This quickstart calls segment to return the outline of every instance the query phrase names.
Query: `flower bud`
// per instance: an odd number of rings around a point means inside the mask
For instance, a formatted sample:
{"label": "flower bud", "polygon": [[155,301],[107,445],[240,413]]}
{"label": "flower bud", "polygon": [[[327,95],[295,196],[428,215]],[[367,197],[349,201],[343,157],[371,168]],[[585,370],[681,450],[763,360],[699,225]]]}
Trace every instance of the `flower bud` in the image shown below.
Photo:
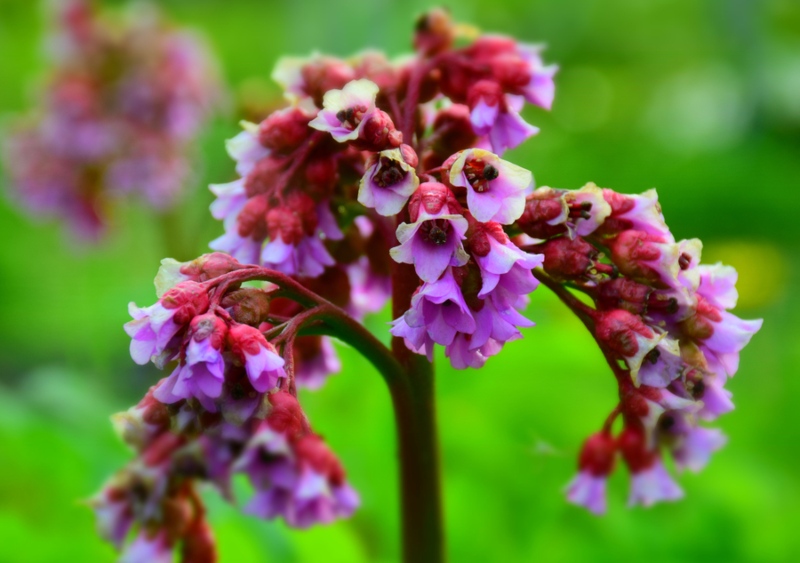
{"label": "flower bud", "polygon": [[263,146],[281,154],[289,154],[298,148],[308,137],[310,132],[308,124],[312,117],[299,107],[290,107],[273,113],[258,126],[258,139]]}
{"label": "flower bud", "polygon": [[417,52],[424,56],[432,56],[443,51],[449,49],[453,42],[455,35],[454,27],[448,11],[441,8],[435,8],[430,11],[420,16],[416,23],[413,46]]}
{"label": "flower bud", "polygon": [[162,306],[166,309],[175,309],[173,316],[174,322],[180,325],[189,323],[196,316],[203,313],[208,309],[209,301],[207,290],[199,284],[191,281],[186,281],[166,292],[161,299]]}
{"label": "flower bud", "polygon": [[230,292],[228,292],[222,300],[221,305],[229,310],[232,318],[239,323],[257,327],[268,316],[270,309],[270,293],[262,289],[252,288],[243,288]]}
{"label": "flower bud", "polygon": [[395,126],[389,115],[380,109],[376,109],[369,117],[364,120],[363,125],[360,131],[358,138],[352,141],[353,146],[361,150],[376,152],[393,149],[398,147],[402,144],[403,137],[401,132],[396,130]]}
{"label": "flower bud", "polygon": [[608,243],[612,261],[623,274],[635,280],[660,289],[665,289],[678,283],[677,278],[679,270],[678,259],[678,246],[660,237],[641,231],[628,230],[621,233]]}
{"label": "flower bud", "polygon": [[595,261],[599,252],[591,245],[581,238],[570,239],[566,235],[549,240],[541,245],[538,250],[545,256],[544,267],[548,274],[559,279],[573,279],[587,277],[596,265]]}

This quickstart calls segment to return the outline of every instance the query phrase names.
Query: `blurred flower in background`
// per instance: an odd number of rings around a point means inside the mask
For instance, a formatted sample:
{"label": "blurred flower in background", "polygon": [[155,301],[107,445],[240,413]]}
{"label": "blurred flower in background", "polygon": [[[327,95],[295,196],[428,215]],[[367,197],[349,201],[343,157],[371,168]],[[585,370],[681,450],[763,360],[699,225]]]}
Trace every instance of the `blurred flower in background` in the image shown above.
{"label": "blurred flower in background", "polygon": [[135,193],[157,211],[169,209],[189,184],[198,178],[192,157],[192,142],[213,111],[220,108],[224,97],[215,62],[199,36],[169,26],[153,5],[135,4],[119,15],[96,11],[90,0],[60,0],[51,3],[53,24],[45,46],[52,65],[37,96],[37,106],[30,114],[12,124],[3,149],[13,197],[32,215],[60,217],[80,238],[95,239],[103,233],[118,197]]}

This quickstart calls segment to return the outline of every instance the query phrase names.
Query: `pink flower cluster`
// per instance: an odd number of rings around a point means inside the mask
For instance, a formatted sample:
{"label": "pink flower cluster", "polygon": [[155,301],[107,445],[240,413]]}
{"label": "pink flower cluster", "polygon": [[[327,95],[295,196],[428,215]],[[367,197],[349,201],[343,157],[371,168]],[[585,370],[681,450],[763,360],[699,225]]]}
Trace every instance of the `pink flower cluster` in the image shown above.
{"label": "pink flower cluster", "polygon": [[555,67],[543,66],[538,49],[501,36],[482,36],[463,49],[452,49],[456,28],[437,10],[420,20],[415,41],[418,56],[396,64],[371,51],[347,61],[325,56],[280,61],[273,75],[292,104],[257,124],[245,124],[245,130],[227,144],[229,153],[235,159],[239,180],[210,187],[216,196],[211,215],[224,222],[225,234],[211,243],[213,249],[230,253],[244,263],[258,263],[318,286],[325,297],[345,284],[315,284],[314,279],[348,279],[350,311],[358,317],[382,307],[390,292],[388,254],[398,263],[413,264],[420,285],[409,310],[395,321],[392,334],[402,337],[413,351],[431,356],[434,342],[443,345],[454,367],[479,367],[506,342],[521,337],[519,327],[533,325],[519,313],[537,283],[529,270],[541,264],[541,257],[518,250],[502,229],[523,214],[526,194],[534,188],[531,173],[496,156],[536,132],[517,114],[524,100],[548,109],[553,99]]}
{"label": "pink flower cluster", "polygon": [[[303,527],[350,515],[359,502],[335,456],[311,429],[297,399],[297,386],[319,388],[340,366],[327,335],[340,337],[369,358],[389,382],[397,409],[429,408],[420,381],[427,385],[423,354],[430,360],[438,343],[454,368],[478,368],[533,323],[521,313],[540,282],[555,292],[591,331],[617,380],[620,401],[600,431],[587,440],[579,457],[579,473],[566,489],[569,500],[599,514],[606,510],[606,481],[621,455],[632,476],[630,503],[646,505],[683,495],[661,461],[669,453],[679,469],[700,470],[725,440],[719,431],[702,425],[733,408],[725,383],[737,371],[739,354],[762,323],[734,317],[736,272],[730,267],[700,264],[701,242],[675,240],[664,220],[654,191],[629,196],[588,184],[579,190],[535,189],[532,173],[500,157],[536,131],[518,115],[524,101],[548,109],[552,103],[554,67],[543,66],[539,50],[499,36],[483,36],[455,49],[457,29],[441,9],[419,19],[415,37],[416,56],[395,64],[373,51],[347,60],[318,55],[281,61],[274,74],[290,104],[257,124],[249,124],[227,145],[239,178],[210,188],[217,197],[210,209],[226,231],[210,245],[216,251],[187,264],[165,259],[155,281],[159,302],[143,309],[130,304],[131,322],[126,324],[133,360],[173,370],[120,422],[139,455],[95,500],[104,534],[121,546],[134,527],[138,538],[127,547],[131,561],[169,559],[173,551],[207,545],[210,537],[191,485],[197,479],[209,480],[231,499],[230,475],[244,472],[256,492],[245,510],[264,518],[282,517],[290,526]],[[379,311],[392,296],[391,351],[358,323],[367,313]],[[425,429],[423,417],[400,429],[401,462],[412,460]],[[416,475],[419,466],[405,464],[400,474],[407,488],[409,475],[434,482],[435,475]]]}
{"label": "pink flower cluster", "polygon": [[183,188],[195,177],[190,162],[192,143],[213,110],[221,104],[221,87],[213,60],[198,37],[169,27],[151,8],[135,10],[116,20],[95,12],[89,0],[66,0],[57,3],[56,22],[49,42],[52,64],[40,94],[36,113],[18,121],[10,130],[3,150],[14,198],[35,215],[60,217],[81,237],[96,238],[108,221],[114,199],[134,192],[159,211],[174,205]]}
{"label": "pink flower cluster", "polygon": [[[724,384],[738,369],[739,353],[761,326],[761,321],[743,321],[728,311],[736,305],[736,271],[729,266],[700,264],[702,244],[698,239],[676,241],[664,221],[654,189],[641,195],[624,195],[589,184],[576,192],[541,188],[528,196],[525,212],[517,225],[530,237],[536,237],[530,247],[544,254],[544,269],[553,280],[580,288],[594,303],[594,308],[585,310],[596,339],[613,368],[622,361],[626,369],[616,368],[621,401],[602,431],[586,441],[580,460],[578,477],[568,486],[568,499],[597,513],[605,512],[605,482],[613,468],[616,453],[620,453],[632,475],[630,504],[648,505],[681,497],[682,491],[665,470],[661,458],[664,452],[671,454],[678,469],[700,470],[726,440],[719,430],[701,426],[734,408]],[[621,413],[625,427],[617,438],[612,436],[611,423]]]}
{"label": "pink flower cluster", "polygon": [[[208,480],[232,501],[231,477],[238,472],[248,476],[255,494],[244,510],[262,518],[283,518],[289,525],[302,528],[350,515],[359,504],[358,495],[347,483],[340,462],[310,426],[296,398],[295,383],[319,384],[319,366],[314,370],[315,357],[324,354],[325,340],[315,353],[307,345],[295,347],[296,332],[271,342],[266,335],[291,329],[291,320],[304,310],[288,307],[275,288],[243,287],[230,276],[249,275],[260,268],[242,265],[226,254],[214,253],[185,264],[166,259],[155,281],[159,300],[145,309],[130,305],[132,320],[124,326],[131,339],[131,355],[138,364],[154,363],[158,367],[174,366],[170,375],[156,384],[138,406],[115,418],[125,440],[137,450],[137,458],[117,474],[92,501],[102,535],[123,550],[124,561],[171,561],[175,551],[180,551],[183,561],[216,561],[202,503],[194,490],[197,480]],[[299,363],[295,355],[298,349],[306,351]],[[132,543],[125,544],[133,529],[136,535]]]}

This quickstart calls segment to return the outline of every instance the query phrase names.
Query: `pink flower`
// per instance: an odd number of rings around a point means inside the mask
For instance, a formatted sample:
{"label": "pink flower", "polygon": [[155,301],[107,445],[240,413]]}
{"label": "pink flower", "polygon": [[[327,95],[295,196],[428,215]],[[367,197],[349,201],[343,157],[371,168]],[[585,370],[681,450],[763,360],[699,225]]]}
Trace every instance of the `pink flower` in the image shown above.
{"label": "pink flower", "polygon": [[125,324],[124,329],[132,339],[130,347],[131,356],[136,363],[143,365],[152,359],[156,365],[162,365],[173,358],[179,344],[173,341],[177,334],[197,315],[206,311],[209,302],[207,292],[200,284],[190,281],[185,281],[167,292],[163,296],[156,304],[146,308],[140,308],[130,302],[129,311],[134,320]]}
{"label": "pink flower", "polygon": [[376,111],[375,100],[379,89],[375,83],[366,79],[349,81],[342,90],[330,90],[325,93],[323,103],[323,108],[315,118],[308,125],[317,130],[329,132],[336,141],[341,142],[351,141],[357,139],[362,130],[367,119]]}
{"label": "pink flower", "polygon": [[607,432],[600,432],[589,437],[584,444],[580,454],[579,463],[579,474],[567,485],[567,499],[576,505],[583,506],[595,514],[600,515],[606,513],[606,489],[608,476],[613,471],[615,463],[616,445],[613,437]]}
{"label": "pink flower", "polygon": [[277,353],[275,349],[258,330],[248,325],[236,324],[230,328],[228,335],[228,344],[233,355],[244,365],[249,380],[256,392],[263,393],[275,387],[279,379],[286,376],[283,367],[285,362]]}
{"label": "pink flower", "polygon": [[412,213],[413,223],[402,223],[397,230],[397,237],[400,245],[391,249],[390,253],[395,262],[413,264],[418,276],[425,282],[435,282],[449,266],[459,266],[465,264],[469,258],[462,245],[468,225],[466,218],[457,213],[456,207],[443,197],[425,199],[426,195],[439,193],[445,190],[449,195],[449,190],[441,184],[433,183],[421,184],[418,193],[423,202],[419,204],[416,219]]}
{"label": "pink flower", "polygon": [[527,191],[533,188],[533,177],[529,171],[501,159],[488,151],[477,149],[469,149],[459,153],[449,168],[449,180],[452,185],[466,188],[468,207],[473,216],[480,222],[494,221],[504,224],[512,223],[521,216],[524,210]]}
{"label": "pink flower", "polygon": [[227,332],[227,327],[223,320],[212,314],[194,317],[190,326],[189,342],[186,348],[184,361],[173,372],[156,390],[154,394],[159,401],[169,404],[194,397],[210,412],[216,412],[215,399],[219,398],[222,392],[226,364],[222,354]]}
{"label": "pink flower", "polygon": [[413,167],[406,162],[400,149],[394,149],[381,152],[372,159],[372,163],[367,169],[361,180],[358,196],[358,201],[366,207],[373,208],[381,215],[388,216],[396,215],[403,207],[408,199],[416,190],[419,185],[419,180]]}

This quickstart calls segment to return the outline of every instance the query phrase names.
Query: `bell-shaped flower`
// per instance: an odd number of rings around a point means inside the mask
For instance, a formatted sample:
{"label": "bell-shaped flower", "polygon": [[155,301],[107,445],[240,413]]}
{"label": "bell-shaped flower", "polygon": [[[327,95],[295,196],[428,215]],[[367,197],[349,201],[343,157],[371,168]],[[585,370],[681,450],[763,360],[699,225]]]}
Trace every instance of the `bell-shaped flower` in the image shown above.
{"label": "bell-shaped flower", "polygon": [[209,412],[216,412],[215,400],[221,395],[224,381],[225,361],[222,355],[227,331],[226,323],[214,314],[207,314],[194,318],[190,326],[190,333],[184,360],[162,384],[155,391],[155,398],[164,403],[171,404],[183,399],[196,398]]}
{"label": "bell-shaped flower", "polygon": [[323,100],[323,108],[315,118],[308,125],[317,130],[329,132],[336,141],[341,142],[353,141],[358,138],[366,120],[376,111],[375,101],[379,88],[374,82],[366,79],[360,79],[349,82],[340,90],[330,90],[325,93]]}
{"label": "bell-shaped flower", "polygon": [[150,307],[140,308],[133,303],[129,303],[129,312],[134,319],[124,325],[125,332],[133,339],[130,346],[131,356],[136,363],[143,365],[152,359],[158,365],[162,365],[176,353],[180,343],[173,340],[176,336],[196,315],[204,313],[208,307],[209,301],[206,290],[199,284],[192,281],[185,281],[165,293],[159,301]]}
{"label": "bell-shaped flower", "polygon": [[[414,264],[417,275],[425,282],[435,282],[449,266],[460,266],[465,264],[469,258],[462,244],[468,226],[467,219],[461,215],[451,211],[451,206],[443,202],[428,205],[424,200],[419,206],[417,216],[413,223],[403,223],[397,227],[397,237],[400,245],[390,250],[390,255],[396,262]],[[418,191],[425,192],[423,188],[430,184],[423,184]],[[439,184],[443,190],[447,190]]]}
{"label": "bell-shaped flower", "polygon": [[528,192],[533,186],[533,177],[529,171],[501,159],[491,152],[479,149],[468,149],[458,154],[449,167],[449,180],[452,185],[467,189],[467,202],[471,214],[480,222],[494,221],[503,224],[511,224],[521,216],[525,208],[525,199]]}
{"label": "bell-shaped flower", "polygon": [[567,486],[567,499],[574,504],[584,507],[595,514],[600,515],[606,513],[606,489],[608,477],[615,467],[616,445],[614,438],[607,432],[600,432],[589,437],[584,444],[580,454],[578,466],[579,472]]}
{"label": "bell-shaped flower", "polygon": [[286,376],[283,367],[285,362],[277,353],[275,349],[264,337],[262,333],[248,325],[236,324],[228,331],[228,345],[232,353],[244,366],[250,383],[257,392],[263,393],[275,387],[279,379]]}
{"label": "bell-shaped flower", "polygon": [[366,207],[373,208],[381,215],[388,216],[396,215],[403,207],[408,199],[416,190],[419,185],[419,180],[413,167],[406,162],[400,149],[394,149],[381,152],[373,157],[361,181],[357,200]]}

